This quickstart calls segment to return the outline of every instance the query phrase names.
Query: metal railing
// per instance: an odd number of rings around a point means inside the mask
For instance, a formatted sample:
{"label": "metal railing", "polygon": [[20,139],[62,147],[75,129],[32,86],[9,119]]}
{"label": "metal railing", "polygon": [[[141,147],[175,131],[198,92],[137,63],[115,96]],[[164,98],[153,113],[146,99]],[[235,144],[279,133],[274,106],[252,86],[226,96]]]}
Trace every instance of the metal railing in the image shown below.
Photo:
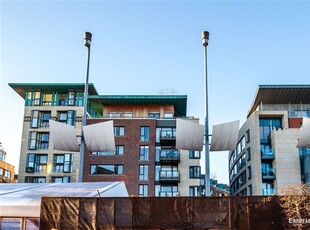
{"label": "metal railing", "polygon": [[180,196],[180,192],[159,192],[159,196],[162,197],[176,197]]}
{"label": "metal railing", "polygon": [[277,189],[262,189],[262,195],[266,196],[271,195],[273,195],[277,193],[276,190]]}
{"label": "metal railing", "polygon": [[176,170],[160,170],[159,177],[160,181],[161,179],[166,180],[179,180],[180,178],[180,172]]}

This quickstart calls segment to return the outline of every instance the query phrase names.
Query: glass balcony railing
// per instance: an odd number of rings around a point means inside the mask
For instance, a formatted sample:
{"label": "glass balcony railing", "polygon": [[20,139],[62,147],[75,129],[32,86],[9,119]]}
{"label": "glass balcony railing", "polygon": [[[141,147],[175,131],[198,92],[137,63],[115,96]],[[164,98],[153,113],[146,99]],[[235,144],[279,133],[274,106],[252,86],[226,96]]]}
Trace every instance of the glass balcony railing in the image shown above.
{"label": "glass balcony railing", "polygon": [[271,195],[275,195],[276,193],[276,189],[262,189],[262,195],[267,196]]}
{"label": "glass balcony railing", "polygon": [[180,180],[180,172],[175,170],[176,171],[172,170],[169,171],[165,170],[161,170],[159,174],[159,180],[162,182],[179,182]]}
{"label": "glass balcony railing", "polygon": [[261,158],[264,159],[274,159],[275,156],[274,151],[273,149],[261,149]]}
{"label": "glass balcony railing", "polygon": [[164,149],[166,150],[161,150],[160,155],[160,161],[163,162],[180,162],[180,155],[178,150],[174,149],[166,149],[168,150]]}
{"label": "glass balcony railing", "polygon": [[172,139],[176,137],[176,129],[170,128],[172,129],[162,130],[161,129],[160,135],[160,139]]}
{"label": "glass balcony railing", "polygon": [[275,169],[273,168],[269,168],[265,169],[262,169],[262,175],[263,179],[274,179],[276,175]]}
{"label": "glass balcony railing", "polygon": [[180,192],[159,192],[159,196],[162,197],[176,197],[180,196]]}

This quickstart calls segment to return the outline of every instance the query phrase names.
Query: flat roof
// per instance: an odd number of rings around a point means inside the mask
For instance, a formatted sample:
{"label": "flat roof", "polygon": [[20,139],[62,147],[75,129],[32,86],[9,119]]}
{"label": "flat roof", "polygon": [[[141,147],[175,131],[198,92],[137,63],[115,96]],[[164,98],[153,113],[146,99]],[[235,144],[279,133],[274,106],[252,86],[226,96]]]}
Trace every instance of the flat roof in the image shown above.
{"label": "flat roof", "polygon": [[[39,90],[47,92],[59,91],[80,90],[84,91],[84,83],[9,83],[9,86],[17,92],[21,97],[25,99],[26,91],[34,91]],[[93,83],[89,83],[88,92],[89,90],[89,95],[98,95],[97,91]]]}
{"label": "flat roof", "polygon": [[171,104],[173,105],[175,110],[175,114],[179,116],[186,116],[187,102],[187,96],[185,95],[95,95],[97,96],[92,95],[94,96],[89,96],[88,100],[91,101],[104,105],[112,105],[116,104],[120,105],[131,104],[158,104],[162,105],[167,104]]}
{"label": "flat roof", "polygon": [[247,116],[248,117],[255,111],[258,105],[262,103],[265,104],[297,104],[301,103],[306,104],[310,104],[310,85],[259,85],[255,96]]}

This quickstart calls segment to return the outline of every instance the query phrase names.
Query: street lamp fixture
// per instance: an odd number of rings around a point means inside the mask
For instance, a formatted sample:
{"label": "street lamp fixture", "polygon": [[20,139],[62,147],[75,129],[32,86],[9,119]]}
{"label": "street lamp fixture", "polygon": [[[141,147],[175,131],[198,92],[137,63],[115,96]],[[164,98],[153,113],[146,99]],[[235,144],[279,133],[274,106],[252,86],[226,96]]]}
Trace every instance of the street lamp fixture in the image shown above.
{"label": "street lamp fixture", "polygon": [[209,32],[207,31],[203,31],[202,34],[202,44],[204,47],[204,66],[205,86],[205,196],[210,196],[210,162],[209,143],[209,131],[208,102],[208,90],[207,71],[207,48],[209,40]]}
{"label": "street lamp fixture", "polygon": [[79,165],[78,178],[78,182],[82,182],[83,178],[83,171],[84,155],[85,143],[83,131],[83,128],[86,124],[87,105],[88,97],[88,90],[89,72],[90,54],[90,50],[92,35],[90,32],[85,32],[84,35],[84,44],[86,48],[87,46],[87,62],[86,77],[84,91],[84,105],[82,122],[81,131],[81,135],[80,154]]}

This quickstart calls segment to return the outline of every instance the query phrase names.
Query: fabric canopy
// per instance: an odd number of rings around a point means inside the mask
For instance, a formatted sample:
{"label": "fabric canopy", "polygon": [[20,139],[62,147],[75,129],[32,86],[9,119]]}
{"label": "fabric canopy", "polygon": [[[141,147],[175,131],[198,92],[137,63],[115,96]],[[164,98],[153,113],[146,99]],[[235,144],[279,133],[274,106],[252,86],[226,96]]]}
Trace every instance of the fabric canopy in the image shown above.
{"label": "fabric canopy", "polygon": [[303,119],[301,131],[300,136],[298,140],[297,147],[304,148],[309,148],[310,146],[310,119],[304,117]]}
{"label": "fabric canopy", "polygon": [[234,149],[235,149],[237,143],[239,130],[239,120],[234,121],[215,125],[213,126],[211,143],[210,150],[211,151],[230,151]]}
{"label": "fabric canopy", "polygon": [[178,149],[187,150],[202,151],[203,147],[204,137],[204,125],[197,124],[191,121],[187,121],[183,119],[177,119],[176,122],[176,148]]}
{"label": "fabric canopy", "polygon": [[97,196],[106,197],[129,197],[124,182],[85,182],[83,183],[44,183],[40,184],[24,183],[20,183],[2,184],[0,187],[0,217],[40,217],[40,204],[42,196],[63,197],[99,197]]}
{"label": "fabric canopy", "polygon": [[113,121],[105,121],[107,122],[103,122],[91,125],[84,126],[83,129],[84,137],[87,149],[92,152],[107,151],[115,151],[115,144],[113,128]]}
{"label": "fabric canopy", "polygon": [[50,136],[56,150],[69,151],[73,151],[77,152],[80,150],[76,135],[75,127],[73,126],[51,120],[49,120],[50,132]]}

